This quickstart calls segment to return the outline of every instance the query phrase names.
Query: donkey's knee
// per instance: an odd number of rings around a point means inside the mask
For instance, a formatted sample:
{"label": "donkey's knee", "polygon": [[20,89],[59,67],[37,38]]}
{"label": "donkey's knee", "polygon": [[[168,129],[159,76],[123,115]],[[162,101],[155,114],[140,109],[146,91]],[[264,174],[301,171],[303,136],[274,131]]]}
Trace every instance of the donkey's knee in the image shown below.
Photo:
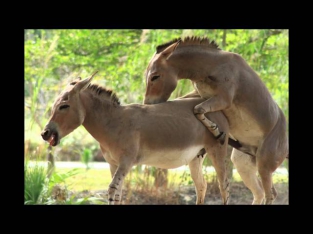
{"label": "donkey's knee", "polygon": [[193,112],[194,110],[194,114],[196,115],[198,114],[202,114],[206,113],[206,110],[200,105],[202,104],[199,104],[195,106]]}

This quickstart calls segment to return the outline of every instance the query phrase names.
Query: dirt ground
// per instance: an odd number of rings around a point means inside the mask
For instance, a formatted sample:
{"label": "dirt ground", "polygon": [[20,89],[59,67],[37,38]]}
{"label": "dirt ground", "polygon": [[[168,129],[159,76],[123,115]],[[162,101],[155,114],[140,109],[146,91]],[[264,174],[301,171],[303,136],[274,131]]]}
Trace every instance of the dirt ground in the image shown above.
{"label": "dirt ground", "polygon": [[[156,189],[148,191],[132,189],[133,190],[123,190],[123,204],[126,205],[195,205],[196,197],[194,186],[190,184],[190,186],[181,187],[176,190],[156,190]],[[252,193],[250,191],[242,182],[232,182],[230,189],[230,196],[229,205],[249,205],[252,203],[253,199]],[[274,185],[278,193],[278,195],[273,204],[278,205],[289,205],[289,188],[288,183],[279,183]],[[207,205],[222,205],[222,201],[216,184],[208,183],[207,194],[206,192],[205,203]],[[93,196],[103,198],[103,201],[107,201],[106,194],[108,193],[104,190],[99,191],[85,191],[78,194],[77,197]]]}

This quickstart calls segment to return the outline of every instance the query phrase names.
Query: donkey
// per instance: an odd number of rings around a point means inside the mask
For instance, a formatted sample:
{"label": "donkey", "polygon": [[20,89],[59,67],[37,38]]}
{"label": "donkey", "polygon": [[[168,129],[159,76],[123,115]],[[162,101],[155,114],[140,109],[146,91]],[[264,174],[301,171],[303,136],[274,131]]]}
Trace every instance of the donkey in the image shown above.
{"label": "donkey", "polygon": [[[281,164],[289,154],[286,120],[282,111],[274,100],[265,85],[259,77],[239,54],[222,51],[214,41],[210,42],[208,38],[187,37],[183,39],[179,38],[158,46],[146,69],[146,89],[144,104],[155,104],[167,101],[177,85],[179,79],[190,79],[196,91],[205,101],[196,105],[193,110],[196,116],[215,136],[222,144],[224,138],[223,131],[219,129],[219,125],[204,114],[222,111],[228,120],[230,137],[236,139],[241,146],[241,151],[233,149],[231,159],[245,184],[252,192],[254,197],[252,204],[262,204],[265,196],[265,204],[271,204],[277,195],[272,180],[272,174]],[[257,176],[258,171],[262,184]]]}
{"label": "donkey", "polygon": [[222,112],[208,113],[208,118],[217,123],[222,131],[226,133],[225,144],[221,145],[214,137],[193,114],[193,107],[204,101],[200,98],[184,98],[156,105],[143,105],[137,104],[121,105],[117,97],[112,91],[91,82],[94,74],[88,78],[71,82],[57,98],[53,104],[51,117],[41,134],[42,138],[52,146],[59,144],[60,140],[81,125],[98,141],[105,160],[109,163],[112,180],[108,189],[108,196],[109,204],[120,204],[124,178],[134,165],[148,165],[166,169],[176,168],[188,164],[190,169],[191,176],[195,185],[197,197],[196,204],[203,204],[207,185],[202,173],[202,165],[204,158],[200,156],[206,151],[216,171],[223,203],[227,205],[229,194],[229,184],[227,176],[227,166],[225,162],[227,155],[228,131],[228,121]]}

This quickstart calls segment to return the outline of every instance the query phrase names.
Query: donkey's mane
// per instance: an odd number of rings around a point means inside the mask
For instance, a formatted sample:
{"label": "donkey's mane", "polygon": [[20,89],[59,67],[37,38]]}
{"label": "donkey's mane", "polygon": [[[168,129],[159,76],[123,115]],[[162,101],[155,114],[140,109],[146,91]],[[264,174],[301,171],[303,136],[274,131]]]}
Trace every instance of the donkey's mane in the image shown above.
{"label": "donkey's mane", "polygon": [[89,84],[87,88],[93,92],[97,95],[106,99],[110,99],[113,104],[120,105],[120,102],[118,98],[115,93],[112,92],[114,91],[105,88],[99,85],[95,84]]}
{"label": "donkey's mane", "polygon": [[174,39],[166,43],[160,45],[156,47],[157,53],[159,53],[169,46],[179,41],[180,41],[179,45],[177,46],[194,45],[204,45],[208,47],[209,48],[220,50],[219,46],[218,45],[214,40],[210,41],[208,38],[204,37],[203,38],[195,36],[191,36],[191,37],[188,36],[184,38],[183,39],[179,38]]}
{"label": "donkey's mane", "polygon": [[181,41],[181,39],[179,38],[175,38],[177,39],[174,39],[166,43],[160,45],[156,47],[157,53],[159,53],[163,51],[164,49],[173,44],[177,42],[177,41]]}

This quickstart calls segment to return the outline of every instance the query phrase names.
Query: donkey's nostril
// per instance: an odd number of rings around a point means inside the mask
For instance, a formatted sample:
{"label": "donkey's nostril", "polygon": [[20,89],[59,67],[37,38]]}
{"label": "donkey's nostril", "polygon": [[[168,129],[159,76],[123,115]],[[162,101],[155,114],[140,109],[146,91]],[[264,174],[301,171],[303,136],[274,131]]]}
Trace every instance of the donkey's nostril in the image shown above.
{"label": "donkey's nostril", "polygon": [[49,133],[49,130],[46,130],[41,133],[42,137],[46,137]]}

